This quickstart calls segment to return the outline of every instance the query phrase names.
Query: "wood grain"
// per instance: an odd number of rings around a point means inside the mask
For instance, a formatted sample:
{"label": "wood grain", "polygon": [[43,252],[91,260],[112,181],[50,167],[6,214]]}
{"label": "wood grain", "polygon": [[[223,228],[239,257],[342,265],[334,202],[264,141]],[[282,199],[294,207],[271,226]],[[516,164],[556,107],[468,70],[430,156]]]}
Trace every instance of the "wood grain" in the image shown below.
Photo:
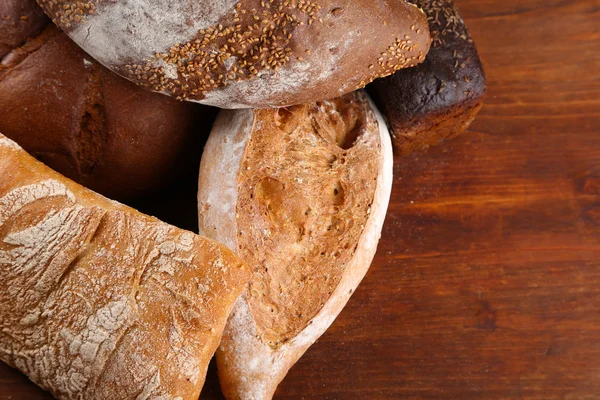
{"label": "wood grain", "polygon": [[[489,91],[487,102],[467,135],[421,154],[396,160],[393,197],[378,254],[370,272],[334,325],[300,360],[277,391],[276,399],[597,399],[600,395],[600,0],[457,0],[487,68]],[[18,373],[0,364],[0,399],[37,399],[49,398]],[[215,371],[211,368],[202,399],[221,399]]]}

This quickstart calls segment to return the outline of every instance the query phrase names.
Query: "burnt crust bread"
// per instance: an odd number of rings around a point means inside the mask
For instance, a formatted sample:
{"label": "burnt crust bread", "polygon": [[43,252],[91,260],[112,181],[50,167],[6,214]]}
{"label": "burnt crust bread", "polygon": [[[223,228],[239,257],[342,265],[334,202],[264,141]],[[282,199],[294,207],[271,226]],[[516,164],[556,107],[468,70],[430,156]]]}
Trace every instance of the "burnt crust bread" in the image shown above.
{"label": "burnt crust bread", "polygon": [[[213,109],[196,104],[180,102],[168,97],[146,91],[106,69],[87,55],[42,14],[38,17],[48,25],[44,30],[21,43],[0,59],[0,132],[16,141],[31,154],[52,168],[83,185],[112,198],[130,201],[170,185],[172,181],[181,179],[182,171],[193,170],[195,174],[199,157],[195,149],[199,140],[207,136],[216,113]],[[28,4],[39,9],[33,0],[3,0],[2,4]],[[0,27],[0,38],[6,33]]]}
{"label": "burnt crust bread", "polygon": [[2,0],[0,3],[0,58],[4,56],[10,51],[24,43],[26,39],[39,33],[49,21],[43,12],[36,4],[34,0]]}
{"label": "burnt crust bread", "polygon": [[298,104],[335,97],[362,87],[374,79],[422,62],[429,48],[430,38],[424,13],[404,0],[283,0],[139,0],[135,1],[71,0],[37,0],[45,12],[89,54],[108,68],[152,90],[181,98],[223,108],[270,107]]}
{"label": "burnt crust bread", "polygon": [[0,134],[0,289],[0,360],[22,371],[34,382],[60,399],[112,400],[117,399],[165,399],[196,400],[202,388],[208,364],[218,344],[229,313],[250,278],[250,271],[233,252],[217,242],[174,227],[103,197],[68,180],[31,157],[14,142]]}
{"label": "burnt crust bread", "polygon": [[465,131],[481,107],[486,90],[485,73],[475,45],[452,0],[410,0],[425,11],[429,24],[432,40],[432,46],[424,62],[416,67],[399,71],[393,75],[373,82],[368,88],[390,125],[395,152],[404,155],[438,144],[442,140],[457,136]]}
{"label": "burnt crust bread", "polygon": [[253,271],[253,277],[247,289],[236,305],[225,331],[217,356],[221,385],[227,399],[269,399],[289,369],[329,326],[340,312],[370,266],[380,235],[390,195],[392,178],[392,148],[388,130],[379,113],[362,90],[332,100],[279,109],[221,111],[205,148],[200,170],[198,200],[200,232],[233,248]]}

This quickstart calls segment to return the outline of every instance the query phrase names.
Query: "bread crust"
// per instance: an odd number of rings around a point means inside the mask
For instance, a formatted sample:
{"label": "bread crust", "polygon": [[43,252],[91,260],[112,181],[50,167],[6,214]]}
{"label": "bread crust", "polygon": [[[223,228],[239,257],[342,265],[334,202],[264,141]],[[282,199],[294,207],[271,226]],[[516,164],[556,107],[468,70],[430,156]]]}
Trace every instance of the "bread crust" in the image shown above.
{"label": "bread crust", "polygon": [[12,50],[25,42],[25,40],[38,34],[49,21],[40,8],[36,5],[35,1],[21,0],[22,1],[4,0],[0,3],[0,59]]}
{"label": "bread crust", "polygon": [[[186,170],[190,164],[198,162],[197,153],[189,151],[199,143],[198,139],[207,136],[215,113],[212,109],[195,104],[180,102],[168,97],[148,92],[106,69],[86,54],[61,31],[50,23],[45,30],[12,48],[0,62],[0,132],[16,141],[35,157],[66,176],[100,193],[119,200],[131,200],[168,186]],[[34,0],[3,0],[3,6],[13,4],[27,5],[41,13]],[[0,38],[8,33],[0,20]],[[49,22],[42,12],[41,17],[44,23]]]}
{"label": "bread crust", "polygon": [[34,382],[60,399],[198,399],[208,364],[220,340],[223,328],[233,305],[250,277],[249,269],[224,245],[168,225],[96,194],[55,173],[28,155],[14,142],[0,134],[0,249],[0,359],[23,372]]}
{"label": "bread crust", "polygon": [[[387,208],[392,184],[392,153],[389,133],[381,116],[369,99],[369,107],[376,116],[378,130],[375,134],[380,138],[381,150],[376,176],[377,182],[369,215],[350,262],[344,268],[341,278],[324,304],[300,331],[282,344],[274,345],[263,338],[264,332],[258,326],[250,307],[248,290],[237,302],[228,322],[217,356],[221,385],[227,399],[267,399],[272,397],[277,386],[291,367],[314,342],[330,325],[342,309],[368,269],[376,250]],[[245,111],[240,120],[234,122],[231,117],[235,112],[228,111],[221,114],[207,143],[201,166],[199,191],[200,229],[204,234],[228,244],[233,249],[238,247],[238,230],[244,228],[236,225],[236,219],[232,212],[235,208],[232,204],[238,201],[239,169],[244,163],[244,154],[237,150],[229,151],[231,137],[242,138],[251,134],[256,125],[261,123],[254,111]],[[227,206],[215,208],[206,205],[214,201],[214,192],[234,192],[227,202]],[[219,160],[228,155],[227,165],[237,166],[229,177],[220,176],[221,180],[216,178],[223,169]],[[219,231],[210,224],[219,218],[230,218],[231,223],[226,230]],[[207,187],[204,183],[209,180],[217,183]],[[239,140],[235,143],[248,143],[248,137],[245,142]],[[368,101],[363,96],[362,101]]]}
{"label": "bread crust", "polygon": [[104,65],[125,77],[153,90],[180,98],[223,108],[269,107],[299,104],[336,97],[362,87],[374,79],[422,62],[430,46],[428,28],[423,13],[416,7],[404,1],[330,0],[299,1],[275,0],[175,0],[104,1],[100,0],[37,0],[46,13],[86,51]]}
{"label": "bread crust", "polygon": [[452,0],[409,0],[425,11],[429,24],[433,42],[425,61],[414,68],[399,71],[391,76],[375,81],[368,89],[390,125],[393,145],[397,154],[405,155],[428,148],[445,140],[459,135],[465,131],[482,105],[486,90],[485,73],[473,39]]}

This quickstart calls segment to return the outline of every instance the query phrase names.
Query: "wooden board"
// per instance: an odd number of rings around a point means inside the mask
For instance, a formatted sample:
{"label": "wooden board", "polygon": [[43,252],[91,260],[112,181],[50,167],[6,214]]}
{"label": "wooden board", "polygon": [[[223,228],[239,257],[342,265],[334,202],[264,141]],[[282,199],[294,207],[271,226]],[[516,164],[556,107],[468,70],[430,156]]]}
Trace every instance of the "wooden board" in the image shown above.
{"label": "wooden board", "polygon": [[[489,85],[488,99],[469,134],[419,155],[396,160],[393,197],[378,254],[372,268],[340,317],[292,370],[277,392],[276,399],[544,399],[596,399],[600,397],[600,0],[456,0],[485,62]],[[50,398],[16,372],[0,364],[0,399],[18,400]],[[209,373],[202,399],[221,399],[214,366]]]}

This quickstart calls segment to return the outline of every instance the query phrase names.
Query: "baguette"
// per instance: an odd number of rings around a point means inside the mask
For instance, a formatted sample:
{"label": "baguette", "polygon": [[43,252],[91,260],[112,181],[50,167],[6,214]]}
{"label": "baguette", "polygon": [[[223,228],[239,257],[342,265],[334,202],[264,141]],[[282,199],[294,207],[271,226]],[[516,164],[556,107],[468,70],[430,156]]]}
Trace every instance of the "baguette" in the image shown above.
{"label": "baguette", "polygon": [[322,335],[342,309],[368,269],[375,253],[389,201],[392,179],[392,153],[389,133],[379,113],[364,92],[355,92],[333,100],[280,109],[221,111],[204,150],[199,181],[199,223],[201,232],[233,248],[253,271],[253,278],[232,312],[216,355],[222,388],[227,399],[269,399],[290,368],[317,338]]}
{"label": "baguette", "polygon": [[404,0],[305,0],[118,0],[37,0],[45,12],[89,54],[105,66],[127,78],[152,90],[189,100],[224,108],[287,106],[335,97],[364,86],[375,78],[422,62],[431,44],[425,14]]}
{"label": "baguette", "polygon": [[231,251],[216,242],[168,225],[96,194],[62,177],[28,155],[14,142],[0,134],[0,301],[0,359],[23,372],[34,382],[60,399],[197,399],[203,384],[208,363],[217,346],[230,310],[250,277],[248,269]]}

